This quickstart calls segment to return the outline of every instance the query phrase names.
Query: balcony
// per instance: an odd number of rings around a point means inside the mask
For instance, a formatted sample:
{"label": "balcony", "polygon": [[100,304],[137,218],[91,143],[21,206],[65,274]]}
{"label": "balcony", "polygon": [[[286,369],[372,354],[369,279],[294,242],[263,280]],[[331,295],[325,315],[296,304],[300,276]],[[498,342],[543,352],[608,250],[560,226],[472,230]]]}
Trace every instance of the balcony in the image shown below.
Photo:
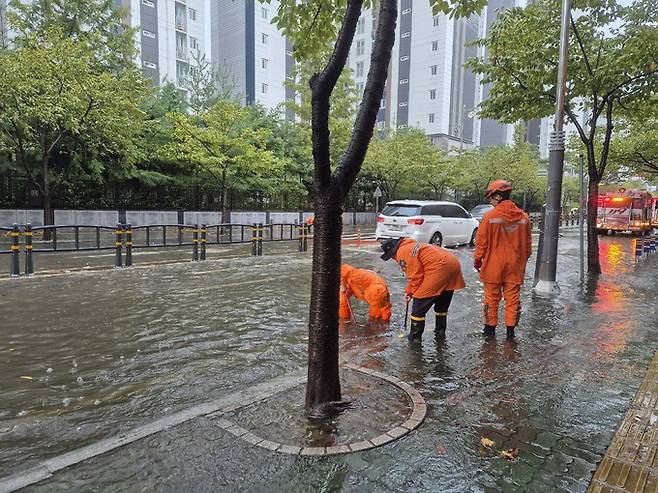
{"label": "balcony", "polygon": [[182,61],[186,63],[189,61],[189,56],[187,50],[184,48],[178,47],[176,51],[176,59],[180,61]]}
{"label": "balcony", "polygon": [[186,21],[185,17],[176,17],[175,24],[177,30],[179,31],[186,32]]}

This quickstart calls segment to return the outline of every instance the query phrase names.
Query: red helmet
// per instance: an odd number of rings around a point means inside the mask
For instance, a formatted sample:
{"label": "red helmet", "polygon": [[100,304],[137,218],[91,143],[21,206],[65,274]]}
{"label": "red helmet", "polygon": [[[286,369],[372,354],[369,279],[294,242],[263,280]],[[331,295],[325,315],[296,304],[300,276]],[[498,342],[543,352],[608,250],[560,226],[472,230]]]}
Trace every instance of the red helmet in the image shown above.
{"label": "red helmet", "polygon": [[497,193],[508,192],[512,190],[512,186],[511,183],[505,180],[493,180],[484,192],[484,197],[488,199],[494,194]]}

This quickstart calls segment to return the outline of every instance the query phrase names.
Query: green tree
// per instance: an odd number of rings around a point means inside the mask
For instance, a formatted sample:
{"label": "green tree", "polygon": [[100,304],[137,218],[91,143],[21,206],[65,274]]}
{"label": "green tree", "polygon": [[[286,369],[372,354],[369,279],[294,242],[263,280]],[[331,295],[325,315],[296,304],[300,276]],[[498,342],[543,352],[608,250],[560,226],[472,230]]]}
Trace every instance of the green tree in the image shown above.
{"label": "green tree", "polygon": [[280,172],[282,165],[273,152],[267,149],[270,132],[265,128],[254,128],[248,123],[249,109],[228,101],[219,101],[214,107],[197,115],[169,114],[173,124],[174,141],[171,147],[173,157],[197,167],[199,171],[211,175],[216,181],[222,192],[222,210],[225,218],[229,216],[228,190],[252,186],[262,189],[269,185],[268,178]]}
{"label": "green tree", "polygon": [[134,42],[135,29],[128,28],[124,23],[125,9],[118,7],[115,0],[40,0],[25,2],[21,0],[10,0],[7,15],[8,23],[14,33],[13,42],[20,47],[23,43],[32,44],[34,39],[46,41],[53,29],[61,32],[63,36],[82,44],[94,55],[94,62],[113,69],[131,67],[136,53]]}
{"label": "green tree", "polygon": [[412,181],[417,187],[421,177],[429,176],[431,171],[439,167],[441,159],[441,154],[429,141],[422,130],[414,129],[396,131],[384,139],[376,139],[370,144],[366,158],[363,165],[363,172],[369,174],[381,187],[385,200],[399,198],[397,194],[399,187],[407,180]]}
{"label": "green tree", "polygon": [[52,224],[51,197],[74,171],[84,165],[82,157],[97,156],[95,163],[107,162],[126,163],[133,160],[136,152],[135,141],[142,128],[143,113],[137,107],[146,92],[145,82],[136,69],[112,72],[99,70],[95,63],[96,57],[85,45],[65,37],[59,32],[52,31],[42,37],[23,41],[17,49],[0,52],[0,138],[12,152],[17,163],[37,189],[42,198],[46,224]]}
{"label": "green tree", "polygon": [[[371,5],[371,0],[312,0],[305,2],[294,0],[280,0],[276,18],[272,20],[293,43],[297,60],[311,59],[321,53],[328,42],[333,42],[334,46],[325,66],[310,79],[312,116],[311,121],[314,174],[313,190],[315,218],[315,233],[309,325],[309,344],[308,373],[305,408],[332,411],[336,406],[328,403],[341,401],[341,393],[338,369],[338,294],[341,257],[340,238],[342,230],[342,206],[361,168],[373,131],[383,92],[395,36],[395,27],[398,9],[396,0],[380,0],[377,4],[377,25],[373,46],[369,73],[349,144],[337,163],[332,168],[329,123],[331,96],[346,63],[362,9]],[[483,4],[485,0],[429,0],[436,12],[443,10],[458,15],[468,15]]]}
{"label": "green tree", "polygon": [[223,66],[214,66],[207,58],[197,50],[192,54],[192,63],[188,74],[185,79],[184,86],[188,91],[189,97],[189,106],[193,113],[197,113],[209,109],[221,100],[225,100],[237,102],[241,97],[237,89],[238,85],[237,81],[227,68]]}
{"label": "green tree", "polygon": [[[350,139],[360,96],[352,77],[352,70],[347,66],[341,73],[337,81],[336,86],[330,97],[329,132],[331,136],[330,147],[330,162],[335,166],[346,149]],[[295,90],[296,100],[286,101],[286,107],[294,113],[302,130],[306,132],[309,151],[311,147],[312,109],[312,94],[310,84],[311,79],[325,63],[329,55],[324,53],[316,59],[304,61],[298,64],[294,76],[294,81],[287,84]]]}
{"label": "green tree", "polygon": [[[565,110],[568,118],[575,127],[586,151],[589,180],[588,202],[588,272],[599,273],[598,239],[596,235],[596,205],[599,184],[606,170],[616,114],[623,110],[645,104],[649,95],[658,90],[658,66],[655,55],[658,51],[658,6],[654,0],[636,0],[629,6],[623,6],[612,0],[603,3],[575,0],[573,6],[575,10],[571,18],[571,34],[569,42],[569,69]],[[501,14],[486,38],[478,43],[487,48],[490,58],[471,60],[470,65],[476,72],[484,75],[483,83],[493,83],[488,98],[482,105],[481,115],[508,123],[551,115],[554,110],[558,60],[560,6],[558,0],[541,0],[523,9],[511,9]],[[587,124],[583,125],[578,112],[585,112],[588,116]],[[602,135],[600,153],[596,148],[598,136]]]}

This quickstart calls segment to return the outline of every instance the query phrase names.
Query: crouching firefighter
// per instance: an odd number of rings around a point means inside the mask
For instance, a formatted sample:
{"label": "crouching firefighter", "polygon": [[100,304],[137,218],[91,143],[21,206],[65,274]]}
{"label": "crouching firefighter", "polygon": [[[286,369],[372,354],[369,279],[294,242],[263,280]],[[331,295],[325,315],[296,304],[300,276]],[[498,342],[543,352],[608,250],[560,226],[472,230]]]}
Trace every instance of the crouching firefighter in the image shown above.
{"label": "crouching firefighter", "polygon": [[340,297],[339,318],[346,319],[352,317],[350,300],[349,299],[352,295],[359,299],[367,302],[369,306],[369,317],[386,321],[389,321],[391,317],[391,307],[389,291],[385,280],[375,272],[365,269],[358,269],[344,263],[341,267],[341,286]]}
{"label": "crouching firefighter", "polygon": [[485,191],[485,196],[495,208],[483,215],[476,237],[476,248],[474,256],[474,268],[479,272],[480,278],[484,285],[484,300],[483,305],[484,335],[493,335],[498,322],[498,311],[502,293],[505,303],[504,317],[508,338],[514,338],[514,330],[519,321],[520,309],[520,294],[527,262],[531,254],[531,226],[528,216],[510,200],[512,185],[504,180],[494,180]]}
{"label": "crouching firefighter", "polygon": [[392,258],[398,262],[408,279],[408,283],[405,289],[407,300],[412,299],[411,324],[411,330],[408,336],[408,340],[421,339],[425,326],[425,316],[433,305],[436,319],[435,337],[444,337],[447,326],[447,315],[454,291],[465,287],[460,264],[455,256],[441,247],[423,243],[407,238],[385,240],[381,246],[384,252],[381,258],[385,261]]}

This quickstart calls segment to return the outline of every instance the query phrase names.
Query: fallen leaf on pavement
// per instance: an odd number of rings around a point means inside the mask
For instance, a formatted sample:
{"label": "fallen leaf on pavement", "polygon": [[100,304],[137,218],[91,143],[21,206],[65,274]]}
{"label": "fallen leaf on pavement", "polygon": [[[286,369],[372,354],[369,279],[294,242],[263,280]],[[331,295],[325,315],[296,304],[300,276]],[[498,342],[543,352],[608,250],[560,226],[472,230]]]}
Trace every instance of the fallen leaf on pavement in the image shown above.
{"label": "fallen leaf on pavement", "polygon": [[502,457],[510,461],[514,461],[514,460],[518,459],[519,453],[518,448],[511,448],[513,449],[506,450],[502,450],[501,453],[501,457]]}
{"label": "fallen leaf on pavement", "polygon": [[437,442],[435,445],[436,452],[440,455],[443,455],[447,453],[447,449],[445,447],[441,442]]}
{"label": "fallen leaf on pavement", "polygon": [[485,437],[481,439],[481,443],[483,446],[491,448],[495,443],[494,441],[488,438]]}

